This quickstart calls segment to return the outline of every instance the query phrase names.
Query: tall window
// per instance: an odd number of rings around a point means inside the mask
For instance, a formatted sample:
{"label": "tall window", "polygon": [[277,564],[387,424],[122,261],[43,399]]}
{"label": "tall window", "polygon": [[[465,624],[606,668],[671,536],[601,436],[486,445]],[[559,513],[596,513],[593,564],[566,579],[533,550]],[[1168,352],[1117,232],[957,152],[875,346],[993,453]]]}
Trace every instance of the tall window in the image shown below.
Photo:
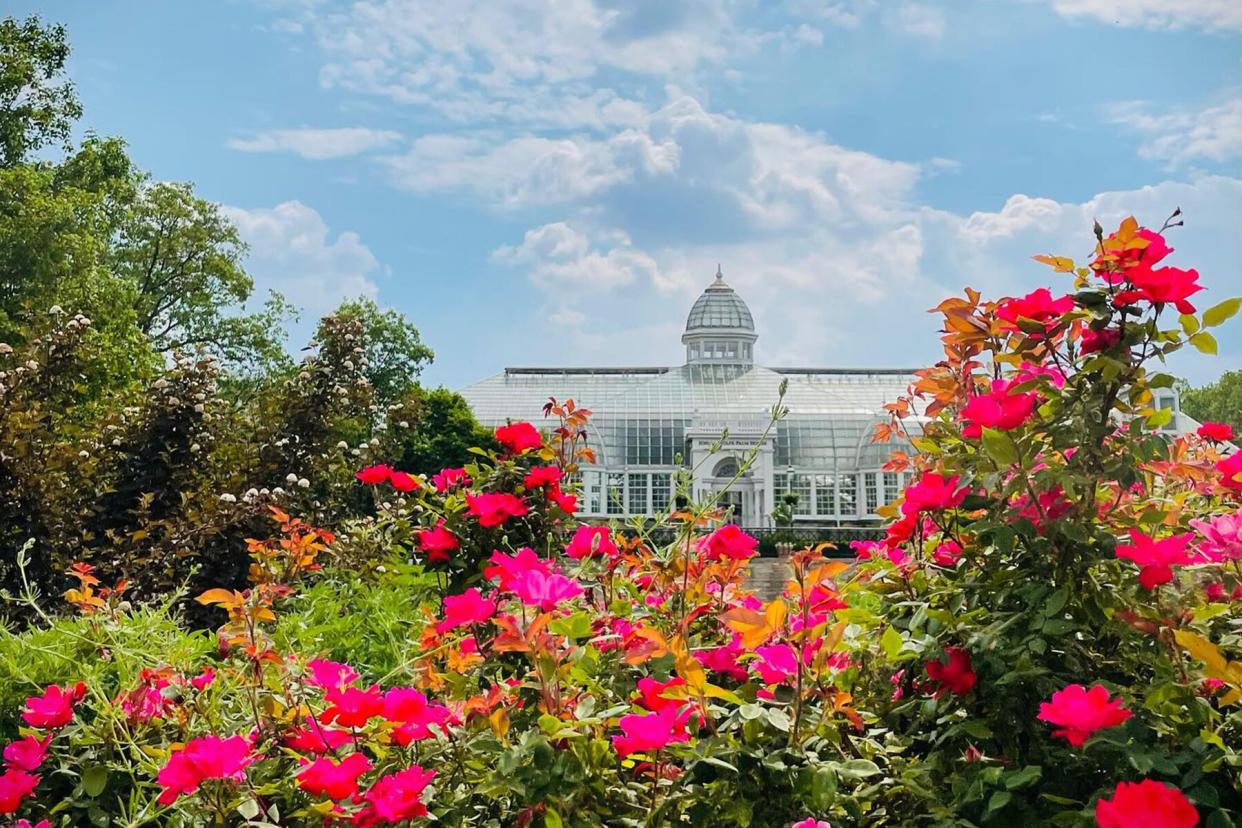
{"label": "tall window", "polygon": [[658,515],[666,514],[669,510],[672,496],[672,486],[671,473],[652,473],[652,513]]}
{"label": "tall window", "polygon": [[889,503],[897,499],[901,493],[901,477],[898,473],[888,472],[883,473],[884,494],[883,492],[884,503]]}
{"label": "tall window", "polygon": [[878,482],[878,474],[874,472],[868,472],[863,475],[864,479],[864,487],[866,510],[868,514],[874,514],[880,505]]}
{"label": "tall window", "polygon": [[624,515],[624,489],[625,477],[623,473],[609,473],[607,489],[607,515]]}
{"label": "tall window", "polygon": [[811,515],[813,510],[812,493],[812,479],[810,475],[797,473],[793,474],[778,473],[773,476],[774,484],[774,492],[777,499],[787,492],[792,492],[798,495],[798,502],[794,510],[794,515]]}
{"label": "tall window", "polygon": [[644,515],[648,513],[648,483],[649,475],[644,473],[629,473],[627,482],[628,504],[627,513],[638,515]]}
{"label": "tall window", "polygon": [[847,474],[838,478],[839,514],[842,516],[853,517],[858,515],[857,490],[857,477],[853,474]]}
{"label": "tall window", "polygon": [[836,482],[833,475],[815,475],[815,514],[820,515],[835,515],[837,510],[835,501],[836,497]]}
{"label": "tall window", "polygon": [[587,501],[586,513],[599,514],[604,511],[603,500],[602,473],[593,471],[584,473]]}

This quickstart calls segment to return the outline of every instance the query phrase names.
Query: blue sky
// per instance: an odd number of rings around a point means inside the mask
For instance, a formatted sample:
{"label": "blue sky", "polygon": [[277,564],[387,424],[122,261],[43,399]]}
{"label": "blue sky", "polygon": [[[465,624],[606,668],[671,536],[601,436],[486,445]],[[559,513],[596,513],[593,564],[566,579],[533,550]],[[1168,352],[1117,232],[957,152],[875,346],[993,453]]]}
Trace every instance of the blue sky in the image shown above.
{"label": "blue sky", "polygon": [[[1092,218],[1111,224],[1130,212],[1155,225],[1180,205],[1188,224],[1171,235],[1175,264],[1200,268],[1203,308],[1242,289],[1242,3],[1231,0],[996,0],[990,2],[754,0],[269,0],[265,2],[165,3],[116,0],[51,4],[16,0],[5,13],[38,13],[67,25],[74,48],[71,69],[86,109],[84,127],[128,138],[136,160],[160,179],[195,181],[201,194],[225,205],[251,246],[249,268],[262,289],[279,289],[313,316],[360,292],[409,315],[438,354],[427,379],[457,388],[511,364],[676,364],[686,310],[719,264],[756,315],[763,364],[869,367],[922,365],[936,356],[935,319],[924,311],[966,283],[993,295],[1022,293],[1056,278],[1028,258],[1032,253],[1088,254]],[[1173,368],[1199,383],[1242,365],[1241,322],[1222,334],[1220,357],[1180,356]]]}

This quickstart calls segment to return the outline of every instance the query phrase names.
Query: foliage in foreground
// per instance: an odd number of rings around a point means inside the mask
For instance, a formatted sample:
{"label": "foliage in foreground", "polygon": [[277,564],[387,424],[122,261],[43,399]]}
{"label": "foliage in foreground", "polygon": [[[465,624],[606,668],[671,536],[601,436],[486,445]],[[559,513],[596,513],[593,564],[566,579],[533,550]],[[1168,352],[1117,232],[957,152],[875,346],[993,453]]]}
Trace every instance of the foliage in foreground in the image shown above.
{"label": "foliage in foreground", "polygon": [[0,811],[62,824],[439,824],[448,826],[881,825],[1229,826],[1242,807],[1242,615],[1242,453],[1229,453],[1227,427],[1208,424],[1201,434],[1168,439],[1151,391],[1173,381],[1149,366],[1186,342],[1210,350],[1209,330],[1238,311],[1238,299],[1196,311],[1197,273],[1164,266],[1164,237],[1127,220],[1085,267],[1059,257],[1040,257],[1074,285],[1064,297],[1045,289],[992,303],[974,293],[943,303],[945,360],[921,374],[876,437],[906,431],[917,453],[890,461],[915,472],[881,541],[856,543],[856,564],[825,558],[822,547],[795,552],[786,591],[766,605],[743,589],[755,544],[709,502],[686,507],[666,521],[676,538],[660,545],[639,528],[577,526],[572,476],[590,452],[582,443],[589,411],[550,404],[558,422],[546,438],[526,422],[496,429],[496,449],[430,476],[378,464],[359,470],[355,494],[372,497],[377,514],[320,530],[275,509],[276,538],[251,541],[248,589],[209,589],[197,598],[227,616],[216,637],[177,630],[167,607],[129,607],[126,589],[80,565],[69,599],[83,614],[0,640],[13,735],[0,781]]}

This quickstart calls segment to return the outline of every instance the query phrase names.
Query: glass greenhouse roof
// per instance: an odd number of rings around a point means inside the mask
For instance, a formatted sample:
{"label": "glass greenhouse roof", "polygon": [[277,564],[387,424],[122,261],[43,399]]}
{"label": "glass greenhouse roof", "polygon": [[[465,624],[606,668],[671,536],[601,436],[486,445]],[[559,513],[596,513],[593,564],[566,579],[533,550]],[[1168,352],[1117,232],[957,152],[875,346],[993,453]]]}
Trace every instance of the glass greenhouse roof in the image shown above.
{"label": "glass greenhouse roof", "polygon": [[718,329],[722,328],[739,329],[749,332],[755,331],[752,315],[746,303],[718,275],[716,281],[703,292],[693,305],[687,318],[686,329],[687,334],[700,329]]}
{"label": "glass greenhouse roof", "polygon": [[542,407],[548,397],[569,398],[594,412],[592,436],[602,466],[673,465],[686,450],[686,433],[691,428],[707,434],[728,428],[734,433],[758,434],[767,424],[772,406],[778,401],[781,381],[789,382],[783,404],[790,412],[774,431],[776,465],[828,469],[843,467],[877,467],[885,461],[893,445],[871,446],[872,425],[885,419],[883,405],[904,393],[912,371],[875,371],[779,369],[733,365],[692,364],[674,368],[617,369],[509,369],[462,390],[482,424],[497,425],[511,418],[542,421]]}

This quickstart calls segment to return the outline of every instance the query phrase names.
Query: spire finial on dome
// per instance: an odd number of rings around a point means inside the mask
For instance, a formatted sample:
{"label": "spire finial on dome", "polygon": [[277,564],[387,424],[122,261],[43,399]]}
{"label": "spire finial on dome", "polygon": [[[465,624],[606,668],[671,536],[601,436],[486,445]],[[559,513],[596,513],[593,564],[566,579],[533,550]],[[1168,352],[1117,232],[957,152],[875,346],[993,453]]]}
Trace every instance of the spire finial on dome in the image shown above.
{"label": "spire finial on dome", "polygon": [[723,281],[723,277],[721,267],[721,266],[718,262],[717,271],[715,275],[715,279],[719,282]]}

